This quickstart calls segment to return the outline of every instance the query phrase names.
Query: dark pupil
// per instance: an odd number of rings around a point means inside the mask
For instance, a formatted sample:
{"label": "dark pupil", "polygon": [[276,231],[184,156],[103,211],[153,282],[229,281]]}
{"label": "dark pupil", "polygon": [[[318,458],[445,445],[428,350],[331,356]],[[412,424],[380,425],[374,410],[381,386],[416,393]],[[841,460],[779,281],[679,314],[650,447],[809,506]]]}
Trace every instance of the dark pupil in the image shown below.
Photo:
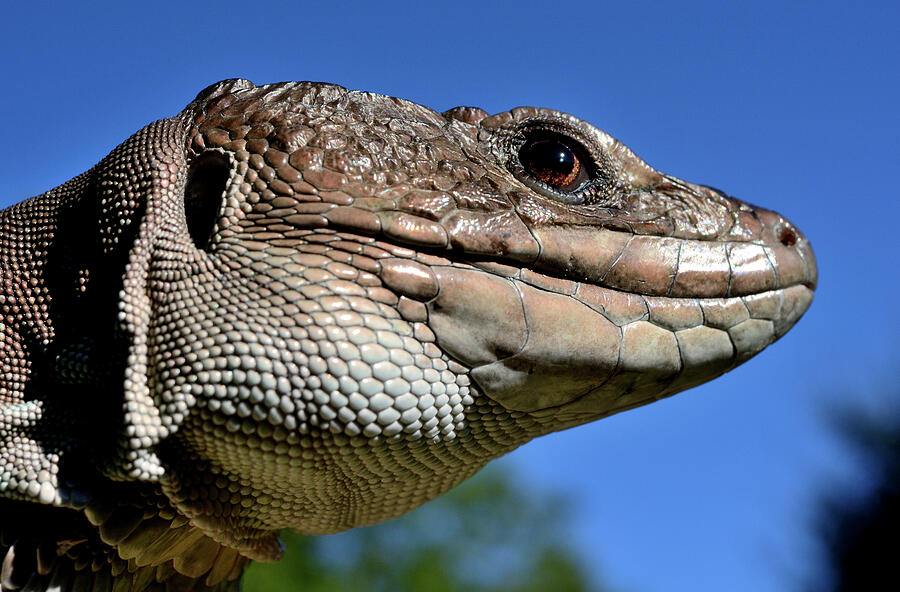
{"label": "dark pupil", "polygon": [[521,162],[526,171],[540,181],[556,188],[564,188],[574,182],[578,175],[580,164],[572,150],[566,144],[554,139],[528,141],[521,149],[519,154]]}

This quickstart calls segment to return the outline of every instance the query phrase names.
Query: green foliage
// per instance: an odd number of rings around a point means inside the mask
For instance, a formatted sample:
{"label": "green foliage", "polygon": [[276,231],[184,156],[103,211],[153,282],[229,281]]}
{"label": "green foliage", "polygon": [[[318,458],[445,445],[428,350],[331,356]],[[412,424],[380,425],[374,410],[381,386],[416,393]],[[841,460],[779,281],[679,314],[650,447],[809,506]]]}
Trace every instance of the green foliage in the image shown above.
{"label": "green foliage", "polygon": [[288,549],[283,560],[275,564],[254,564],[244,578],[244,592],[457,592],[578,592],[597,589],[588,583],[586,570],[565,542],[568,534],[565,501],[557,496],[540,495],[521,489],[502,472],[490,468],[438,499],[407,515],[387,523],[324,537],[307,537],[287,532],[282,534]]}

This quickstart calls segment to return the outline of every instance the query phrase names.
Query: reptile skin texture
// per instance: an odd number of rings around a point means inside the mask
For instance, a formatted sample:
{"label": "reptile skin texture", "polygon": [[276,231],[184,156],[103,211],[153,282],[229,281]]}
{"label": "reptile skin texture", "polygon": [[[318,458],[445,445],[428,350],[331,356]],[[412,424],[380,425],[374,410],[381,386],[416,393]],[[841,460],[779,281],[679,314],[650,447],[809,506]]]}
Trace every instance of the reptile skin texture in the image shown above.
{"label": "reptile skin texture", "polygon": [[807,238],[777,213],[656,171],[611,136],[570,115],[547,109],[519,108],[495,115],[467,106],[441,113],[395,98],[309,82],[256,86],[245,80],[225,80],[206,89],[177,116],[152,123],[124,142],[92,169],[61,186],[0,212],[0,549],[2,590],[116,591],[237,590],[249,560],[274,561],[281,553],[278,530],[288,528],[309,534],[331,533],[396,517],[449,490],[489,462],[536,437],[649,403],[715,378],[749,359],[788,331],[811,304],[817,269]]}

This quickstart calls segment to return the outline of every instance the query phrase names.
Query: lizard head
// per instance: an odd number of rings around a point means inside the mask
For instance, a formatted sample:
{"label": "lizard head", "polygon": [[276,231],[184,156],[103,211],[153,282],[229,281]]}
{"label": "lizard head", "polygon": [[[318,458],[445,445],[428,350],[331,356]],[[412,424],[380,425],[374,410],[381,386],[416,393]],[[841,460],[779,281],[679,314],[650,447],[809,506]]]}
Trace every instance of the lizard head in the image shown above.
{"label": "lizard head", "polygon": [[311,533],[332,532],[397,516],[444,492],[495,458],[535,437],[651,402],[712,379],[749,359],[784,334],[809,307],[817,268],[808,241],[791,222],[772,212],[656,171],[610,135],[572,116],[548,109],[522,108],[491,116],[476,108],[456,108],[442,114],[407,101],[313,82],[259,86],[231,79],[206,88],[180,115],[151,125],[117,149],[79,183],[96,193],[101,222],[99,251],[122,254],[115,334],[123,337],[123,430],[116,462],[104,471],[117,478],[157,482],[179,510],[216,539],[257,558],[272,557],[271,532],[287,526]]}

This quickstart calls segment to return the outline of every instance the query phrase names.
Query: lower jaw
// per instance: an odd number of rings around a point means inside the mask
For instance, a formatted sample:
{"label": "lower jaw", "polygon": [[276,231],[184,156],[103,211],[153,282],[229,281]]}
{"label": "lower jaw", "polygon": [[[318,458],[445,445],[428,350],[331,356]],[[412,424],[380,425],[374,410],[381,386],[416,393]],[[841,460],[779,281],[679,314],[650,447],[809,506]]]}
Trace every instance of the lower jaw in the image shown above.
{"label": "lower jaw", "polygon": [[[600,417],[650,402],[706,382],[748,360],[786,333],[811,304],[813,290],[801,284],[751,295],[722,298],[689,298],[642,295],[540,275],[526,270],[515,277],[499,278],[491,272],[470,268],[446,267],[433,269],[441,286],[441,294],[430,305],[429,324],[440,347],[468,368],[478,390],[511,410],[533,413],[569,412]],[[465,300],[485,303],[476,313],[457,303],[455,310],[441,306],[451,299]],[[483,288],[486,292],[484,299],[472,294]],[[496,305],[496,317],[489,310]]]}

